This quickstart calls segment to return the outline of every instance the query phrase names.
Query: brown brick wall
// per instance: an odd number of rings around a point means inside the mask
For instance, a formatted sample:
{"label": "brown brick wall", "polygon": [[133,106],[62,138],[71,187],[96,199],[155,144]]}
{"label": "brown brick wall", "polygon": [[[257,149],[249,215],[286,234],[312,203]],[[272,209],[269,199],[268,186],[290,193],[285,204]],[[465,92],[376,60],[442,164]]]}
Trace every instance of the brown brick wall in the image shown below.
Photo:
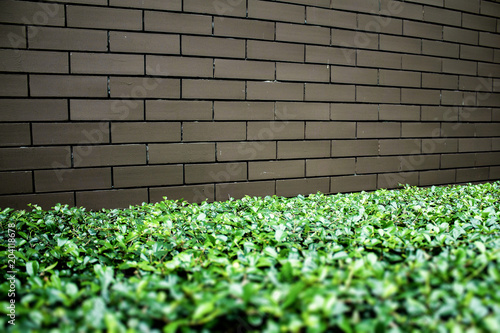
{"label": "brown brick wall", "polygon": [[399,183],[424,186],[443,184],[500,180],[500,4],[498,0],[230,0],[40,0],[4,0],[0,2],[0,207],[24,208],[31,202],[47,208],[59,202],[93,209],[119,207],[171,198],[197,202],[249,195],[295,195],[318,192],[332,193],[397,187]]}

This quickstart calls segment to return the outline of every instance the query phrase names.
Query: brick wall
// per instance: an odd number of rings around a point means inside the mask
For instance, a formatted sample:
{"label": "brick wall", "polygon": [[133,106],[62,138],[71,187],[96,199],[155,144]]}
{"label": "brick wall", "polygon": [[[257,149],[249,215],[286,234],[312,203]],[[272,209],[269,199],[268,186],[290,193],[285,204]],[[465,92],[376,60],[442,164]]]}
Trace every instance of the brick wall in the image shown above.
{"label": "brick wall", "polygon": [[293,195],[393,188],[399,183],[425,185],[500,180],[500,2],[483,0],[276,0],[66,0],[25,1],[1,0],[0,13],[0,207],[24,208],[31,202],[47,208],[59,202],[96,209],[159,201],[164,197],[198,202],[250,195]]}

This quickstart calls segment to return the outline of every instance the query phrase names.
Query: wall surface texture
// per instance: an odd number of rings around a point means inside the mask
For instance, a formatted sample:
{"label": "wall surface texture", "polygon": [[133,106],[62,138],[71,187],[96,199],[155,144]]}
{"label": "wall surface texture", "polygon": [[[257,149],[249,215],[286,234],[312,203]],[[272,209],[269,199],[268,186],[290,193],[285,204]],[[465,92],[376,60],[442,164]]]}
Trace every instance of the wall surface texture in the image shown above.
{"label": "wall surface texture", "polygon": [[481,0],[426,0],[400,1],[378,0],[110,0],[24,1],[0,0],[0,207],[25,208],[29,202],[48,208],[57,203],[83,206],[91,209],[120,207],[171,198],[192,201],[225,200],[230,197],[324,193],[392,188],[401,183],[424,185],[500,180],[500,2]]}

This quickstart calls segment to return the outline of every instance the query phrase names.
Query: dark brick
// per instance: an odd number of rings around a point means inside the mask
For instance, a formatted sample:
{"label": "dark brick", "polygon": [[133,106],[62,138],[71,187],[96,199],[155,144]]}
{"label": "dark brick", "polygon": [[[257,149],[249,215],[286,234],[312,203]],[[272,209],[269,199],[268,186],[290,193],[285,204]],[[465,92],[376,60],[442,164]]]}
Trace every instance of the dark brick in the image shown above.
{"label": "dark brick", "polygon": [[110,190],[98,191],[94,191],[76,192],[76,205],[79,207],[84,207],[90,210],[110,209],[123,208],[127,208],[133,205],[140,205],[145,202],[148,203],[148,192],[147,188],[143,188],[139,189]]}
{"label": "dark brick", "polygon": [[183,141],[223,141],[246,140],[246,126],[245,122],[189,122],[183,124]]}
{"label": "dark brick", "polygon": [[28,193],[33,192],[32,175],[32,171],[20,171],[18,172],[0,172],[0,182],[2,185],[0,188],[0,194],[11,194]]}
{"label": "dark brick", "polygon": [[27,147],[23,148],[6,148],[0,149],[0,170],[25,170],[51,168],[66,168],[71,166],[71,154],[70,147]]}
{"label": "dark brick", "polygon": [[377,186],[377,175],[354,175],[356,176],[351,176],[331,177],[330,184],[330,192],[333,193],[346,192],[375,190]]}
{"label": "dark brick", "polygon": [[247,179],[247,164],[243,162],[237,163],[224,163],[202,164],[191,164],[185,165],[185,181],[187,184],[200,183],[215,183],[239,181],[243,181]]}
{"label": "dark brick", "polygon": [[86,168],[84,169],[71,169],[49,170],[38,170],[34,171],[35,187],[36,192],[48,192],[74,190],[101,189],[111,188],[111,168]]}
{"label": "dark brick", "polygon": [[34,123],[32,127],[33,145],[59,144],[86,144],[109,143],[109,129],[108,124],[103,122],[104,123]]}
{"label": "dark brick", "polygon": [[120,167],[113,167],[113,183],[115,188],[126,187],[136,187],[170,185],[182,184],[183,180],[183,172],[182,165],[156,165],[154,166],[142,166]]}
{"label": "dark brick", "polygon": [[127,123],[111,123],[111,139],[113,143],[122,143],[165,142],[180,141],[181,137],[181,128],[180,123],[174,122],[131,122]]}
{"label": "dark brick", "polygon": [[214,162],[216,153],[215,148],[215,143],[175,143],[171,144],[152,144],[148,145],[149,164],[176,163],[211,162]]}
{"label": "dark brick", "polygon": [[156,202],[163,201],[163,197],[167,197],[167,199],[172,200],[178,200],[183,199],[191,203],[200,203],[206,200],[211,201],[215,201],[215,186],[212,184],[205,185],[178,186],[166,187],[162,187],[150,188],[149,192],[150,194],[150,202],[154,203]]}
{"label": "dark brick", "polygon": [[318,192],[325,193],[329,193],[329,187],[328,178],[314,178],[310,179],[303,179],[281,180],[276,180],[276,195],[280,196],[291,197],[301,194],[306,195],[311,194],[315,194]]}
{"label": "dark brick", "polygon": [[344,158],[342,159],[314,159],[306,160],[306,177],[327,176],[354,174],[355,172],[355,158]]}
{"label": "dark brick", "polygon": [[248,176],[249,180],[271,179],[290,178],[297,178],[305,176],[305,164],[304,160],[291,160],[287,161],[285,160],[283,161],[250,162],[248,164]]}
{"label": "dark brick", "polygon": [[262,197],[275,194],[275,181],[259,181],[255,182],[244,182],[234,183],[216,184],[216,200],[220,201],[227,200],[231,198],[239,199],[245,196],[256,197]]}

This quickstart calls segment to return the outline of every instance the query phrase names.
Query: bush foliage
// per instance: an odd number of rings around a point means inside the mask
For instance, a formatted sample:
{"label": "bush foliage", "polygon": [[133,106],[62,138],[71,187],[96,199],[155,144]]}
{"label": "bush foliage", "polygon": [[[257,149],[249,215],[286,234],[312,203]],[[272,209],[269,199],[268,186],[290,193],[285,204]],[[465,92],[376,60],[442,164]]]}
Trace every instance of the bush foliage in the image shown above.
{"label": "bush foliage", "polygon": [[0,213],[2,254],[0,265],[5,277],[9,269],[7,244],[10,230],[16,233],[16,315],[15,326],[9,324],[7,295],[11,283],[4,278],[1,282],[0,325],[10,332],[99,332],[420,332],[500,332],[500,182],[479,185],[421,188],[408,187],[393,191],[381,190],[369,193],[299,196],[294,198],[266,197],[197,204],[169,200],[125,209],[94,212],[59,205],[47,212],[35,206],[31,212],[5,209]]}

